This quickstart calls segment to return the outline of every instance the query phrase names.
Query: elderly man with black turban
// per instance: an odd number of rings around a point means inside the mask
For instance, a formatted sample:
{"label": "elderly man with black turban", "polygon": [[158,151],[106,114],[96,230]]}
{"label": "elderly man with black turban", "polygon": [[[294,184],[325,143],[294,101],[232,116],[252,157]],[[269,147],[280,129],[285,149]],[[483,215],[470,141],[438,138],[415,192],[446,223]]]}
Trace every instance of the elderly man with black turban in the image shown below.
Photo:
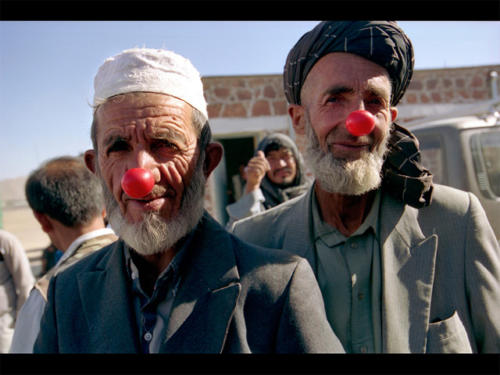
{"label": "elderly man with black turban", "polygon": [[[306,137],[305,161],[313,172],[315,180],[308,193],[258,215],[236,222],[232,230],[241,238],[267,247],[284,248],[308,259],[316,274],[324,299],[329,322],[348,353],[379,353],[500,352],[500,250],[492,229],[478,200],[473,194],[432,183],[432,175],[421,165],[417,141],[410,132],[394,123],[398,113],[397,106],[411,80],[414,60],[411,42],[395,22],[350,22],[322,22],[300,39],[289,53],[284,70],[284,86],[289,105],[289,114],[296,132]],[[364,135],[353,135],[346,128],[346,118],[356,110],[369,111],[374,117],[374,130]]]}

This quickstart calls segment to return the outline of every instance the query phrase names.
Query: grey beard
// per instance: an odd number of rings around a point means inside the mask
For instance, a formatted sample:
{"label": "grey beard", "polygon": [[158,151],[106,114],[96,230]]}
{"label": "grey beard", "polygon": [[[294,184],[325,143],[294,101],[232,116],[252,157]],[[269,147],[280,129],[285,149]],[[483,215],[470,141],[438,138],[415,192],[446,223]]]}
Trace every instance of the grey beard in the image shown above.
{"label": "grey beard", "polygon": [[347,195],[361,195],[367,192],[378,188],[381,183],[381,171],[384,160],[384,156],[387,150],[387,144],[389,137],[389,132],[386,133],[380,145],[375,148],[374,152],[370,152],[364,153],[360,159],[351,161],[335,157],[330,152],[326,152],[322,150],[316,135],[313,130],[307,115],[306,118],[306,131],[307,143],[304,155],[305,160],[322,189],[330,193],[337,193]]}
{"label": "grey beard", "polygon": [[204,207],[205,178],[202,167],[203,162],[199,162],[193,174],[192,178],[183,195],[180,208],[177,214],[168,220],[164,219],[157,212],[148,212],[144,214],[142,221],[135,223],[128,223],[122,214],[118,204],[102,179],[100,180],[103,187],[106,207],[109,223],[117,235],[124,240],[127,245],[143,256],[158,254],[169,249],[195,228],[203,215]]}

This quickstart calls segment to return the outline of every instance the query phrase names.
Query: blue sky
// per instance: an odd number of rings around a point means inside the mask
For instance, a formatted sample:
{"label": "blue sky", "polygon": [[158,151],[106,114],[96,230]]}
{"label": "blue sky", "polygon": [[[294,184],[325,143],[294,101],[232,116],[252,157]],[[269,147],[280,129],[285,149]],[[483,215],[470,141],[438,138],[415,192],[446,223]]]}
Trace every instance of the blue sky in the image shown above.
{"label": "blue sky", "polygon": [[[104,59],[130,47],[146,47],[170,49],[190,59],[203,76],[271,74],[280,74],[288,51],[301,35],[316,25],[317,21],[170,21],[152,22],[96,21],[92,22],[2,21],[0,27],[0,180],[27,175],[45,159],[65,154],[76,155],[90,148],[89,131],[92,115],[90,105],[93,93],[93,76]],[[414,44],[416,59],[416,69],[425,69],[500,64],[500,21],[405,21],[400,23]]]}

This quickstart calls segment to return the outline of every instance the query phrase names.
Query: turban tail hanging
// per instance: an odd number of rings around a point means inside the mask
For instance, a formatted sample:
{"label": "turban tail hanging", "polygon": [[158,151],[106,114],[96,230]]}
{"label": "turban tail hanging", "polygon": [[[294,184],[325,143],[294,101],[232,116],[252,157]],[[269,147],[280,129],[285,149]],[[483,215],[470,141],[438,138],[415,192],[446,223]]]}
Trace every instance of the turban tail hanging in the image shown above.
{"label": "turban tail hanging", "polygon": [[382,168],[382,188],[398,200],[416,208],[427,206],[431,203],[432,192],[433,188],[432,175],[430,171],[423,167],[421,163],[421,158],[418,141],[414,135],[407,129],[394,123],[392,127],[388,145],[388,152]]}
{"label": "turban tail hanging", "polygon": [[[332,21],[319,23],[315,28],[302,36],[289,53],[285,64],[283,77],[285,96],[290,104],[301,104],[300,96],[302,87],[308,74],[316,62],[327,54],[335,52],[352,53],[367,59],[385,68],[390,76],[392,87],[391,106],[397,105],[403,96],[409,84],[413,74],[414,58],[413,48],[410,40],[394,21]],[[417,139],[410,131],[399,125],[393,124],[388,146],[389,151],[382,170],[383,181],[382,185],[384,189],[399,200],[414,207],[419,208],[430,204],[432,192],[432,174],[421,165]]]}

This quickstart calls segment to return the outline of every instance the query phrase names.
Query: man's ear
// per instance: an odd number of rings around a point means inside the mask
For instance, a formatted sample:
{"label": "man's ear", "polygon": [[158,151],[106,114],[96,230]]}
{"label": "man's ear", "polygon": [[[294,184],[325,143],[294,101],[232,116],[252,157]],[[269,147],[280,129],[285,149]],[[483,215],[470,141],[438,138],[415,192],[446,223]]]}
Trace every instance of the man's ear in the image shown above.
{"label": "man's ear", "polygon": [[95,174],[96,173],[95,160],[96,157],[95,152],[94,150],[86,150],[84,154],[84,160],[87,167],[91,172]]}
{"label": "man's ear", "polygon": [[41,225],[41,229],[46,233],[52,232],[53,228],[52,222],[48,219],[47,215],[36,211],[32,211],[36,219],[40,224]]}
{"label": "man's ear", "polygon": [[296,134],[303,135],[305,134],[305,110],[303,106],[302,105],[294,104],[290,104],[288,107],[288,112],[290,117]]}
{"label": "man's ear", "polygon": [[391,116],[391,120],[393,123],[396,119],[398,115],[398,109],[395,107],[391,107],[390,110]]}
{"label": "man's ear", "polygon": [[204,168],[203,168],[205,176],[207,179],[220,162],[222,158],[223,154],[223,148],[221,144],[216,142],[211,142],[206,146],[205,153],[205,157]]}

